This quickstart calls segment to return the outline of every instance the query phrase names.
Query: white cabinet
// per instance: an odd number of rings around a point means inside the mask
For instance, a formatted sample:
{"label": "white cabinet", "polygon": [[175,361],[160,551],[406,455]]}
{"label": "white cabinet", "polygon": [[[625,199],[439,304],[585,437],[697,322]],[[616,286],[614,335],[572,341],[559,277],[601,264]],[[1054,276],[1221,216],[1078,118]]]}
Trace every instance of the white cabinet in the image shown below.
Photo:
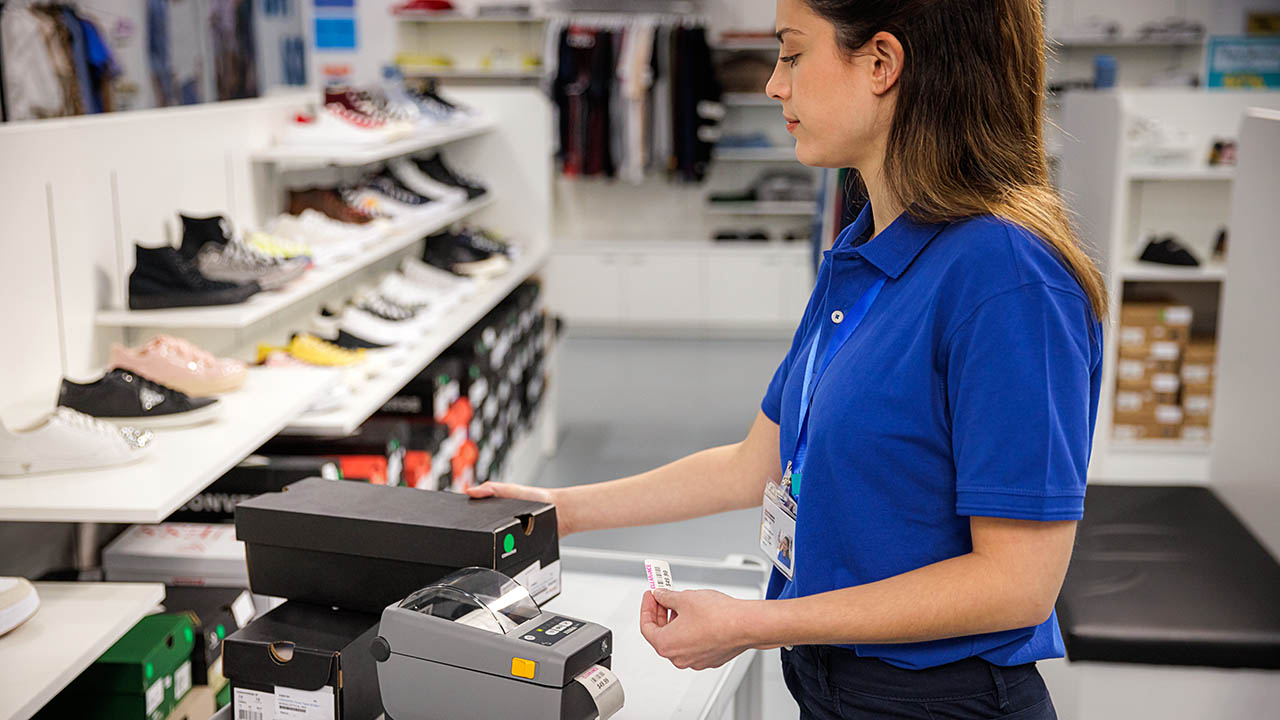
{"label": "white cabinet", "polygon": [[700,267],[703,259],[698,254],[684,253],[648,253],[627,255],[621,258],[621,283],[622,317],[624,322],[637,325],[662,325],[685,326],[702,324],[704,317],[703,306],[704,302]]}
{"label": "white cabinet", "polygon": [[759,254],[728,254],[718,253],[708,258],[706,265],[707,306],[706,311],[709,325],[776,325],[784,320],[781,303],[783,279],[780,274],[778,256]]}
{"label": "white cabinet", "polygon": [[780,282],[780,304],[783,320],[798,325],[813,290],[815,280],[811,255],[805,247],[806,252],[781,255],[778,266]]}
{"label": "white cabinet", "polygon": [[617,323],[622,317],[621,275],[618,256],[610,253],[572,253],[553,255],[546,271],[549,305],[554,311],[572,320],[590,323]]}

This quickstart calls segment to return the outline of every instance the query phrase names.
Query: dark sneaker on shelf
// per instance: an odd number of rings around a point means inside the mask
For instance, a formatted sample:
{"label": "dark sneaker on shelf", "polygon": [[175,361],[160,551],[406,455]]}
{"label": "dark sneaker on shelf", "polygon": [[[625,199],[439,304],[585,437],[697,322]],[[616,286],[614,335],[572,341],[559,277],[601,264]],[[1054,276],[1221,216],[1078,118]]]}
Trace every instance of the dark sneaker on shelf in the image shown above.
{"label": "dark sneaker on shelf", "polygon": [[477,180],[459,174],[446,165],[441,154],[437,153],[426,159],[416,158],[412,160],[420,170],[436,181],[462,189],[467,193],[468,199],[475,199],[487,193],[487,188]]}
{"label": "dark sneaker on shelf", "polygon": [[1159,240],[1151,238],[1139,258],[1141,261],[1178,266],[1199,266],[1199,261],[1182,245],[1172,236],[1167,236]]}
{"label": "dark sneaker on shelf", "polygon": [[223,245],[229,241],[229,228],[223,215],[200,218],[179,214],[183,229],[183,235],[179,250],[183,257],[192,261],[205,244],[212,243]]}
{"label": "dark sneaker on shelf", "polygon": [[100,419],[138,427],[180,427],[200,424],[214,419],[219,411],[218,401],[213,398],[195,398],[126,370],[114,368],[98,380],[87,383],[79,383],[63,379],[57,404]]}
{"label": "dark sneaker on shelf", "polygon": [[502,255],[512,259],[516,254],[516,250],[508,243],[492,232],[477,228],[467,227],[454,234],[455,242],[483,254],[490,255]]}
{"label": "dark sneaker on shelf", "polygon": [[239,284],[212,280],[202,275],[194,263],[184,258],[178,250],[172,247],[150,248],[136,246],[135,267],[129,277],[129,306],[133,309],[151,309],[238,304],[261,290],[257,283]]}
{"label": "dark sneaker on shelf", "polygon": [[443,232],[426,238],[422,259],[432,265],[459,275],[484,279],[495,277],[506,272],[510,266],[510,260],[503,254],[477,248],[478,243],[462,234]]}
{"label": "dark sneaker on shelf", "polygon": [[344,330],[339,329],[337,337],[331,340],[334,344],[346,349],[379,349],[389,347],[388,345],[377,343],[363,338]]}

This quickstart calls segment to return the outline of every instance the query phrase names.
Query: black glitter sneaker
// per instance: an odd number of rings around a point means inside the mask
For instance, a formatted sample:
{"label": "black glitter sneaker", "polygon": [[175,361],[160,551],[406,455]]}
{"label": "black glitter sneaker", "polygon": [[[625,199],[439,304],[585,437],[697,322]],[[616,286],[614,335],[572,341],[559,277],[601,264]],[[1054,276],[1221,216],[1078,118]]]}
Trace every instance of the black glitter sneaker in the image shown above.
{"label": "black glitter sneaker", "polygon": [[138,427],[181,427],[201,424],[217,417],[220,407],[215,398],[195,398],[126,370],[114,368],[98,380],[87,383],[79,383],[63,379],[57,404],[100,419]]}

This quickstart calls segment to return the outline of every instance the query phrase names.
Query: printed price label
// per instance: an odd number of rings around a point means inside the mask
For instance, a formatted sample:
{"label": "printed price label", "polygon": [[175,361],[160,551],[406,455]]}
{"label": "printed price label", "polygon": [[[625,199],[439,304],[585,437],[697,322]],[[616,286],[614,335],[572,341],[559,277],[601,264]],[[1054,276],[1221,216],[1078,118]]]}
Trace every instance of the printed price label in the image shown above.
{"label": "printed price label", "polygon": [[663,589],[666,590],[672,589],[673,585],[671,571],[669,565],[666,561],[654,559],[646,559],[645,562],[647,581],[651,590]]}
{"label": "printed price label", "polygon": [[594,665],[575,677],[575,681],[583,685],[591,696],[596,706],[599,720],[607,720],[615,714],[623,707],[625,700],[623,689],[616,675],[607,668],[599,665]]}
{"label": "printed price label", "polygon": [[234,700],[234,720],[275,720],[275,699],[273,694],[269,693],[238,688],[234,688],[233,692]]}

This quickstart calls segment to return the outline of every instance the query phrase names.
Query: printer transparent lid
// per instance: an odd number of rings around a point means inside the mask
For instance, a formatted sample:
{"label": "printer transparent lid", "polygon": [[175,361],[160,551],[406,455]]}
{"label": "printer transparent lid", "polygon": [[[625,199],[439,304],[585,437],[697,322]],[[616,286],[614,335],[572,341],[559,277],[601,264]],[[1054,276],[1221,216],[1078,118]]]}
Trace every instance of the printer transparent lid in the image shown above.
{"label": "printer transparent lid", "polygon": [[501,634],[505,634],[538,615],[540,610],[524,587],[502,573],[486,568],[472,567],[457,571],[446,577],[413,593],[400,603],[400,607],[409,610]]}

